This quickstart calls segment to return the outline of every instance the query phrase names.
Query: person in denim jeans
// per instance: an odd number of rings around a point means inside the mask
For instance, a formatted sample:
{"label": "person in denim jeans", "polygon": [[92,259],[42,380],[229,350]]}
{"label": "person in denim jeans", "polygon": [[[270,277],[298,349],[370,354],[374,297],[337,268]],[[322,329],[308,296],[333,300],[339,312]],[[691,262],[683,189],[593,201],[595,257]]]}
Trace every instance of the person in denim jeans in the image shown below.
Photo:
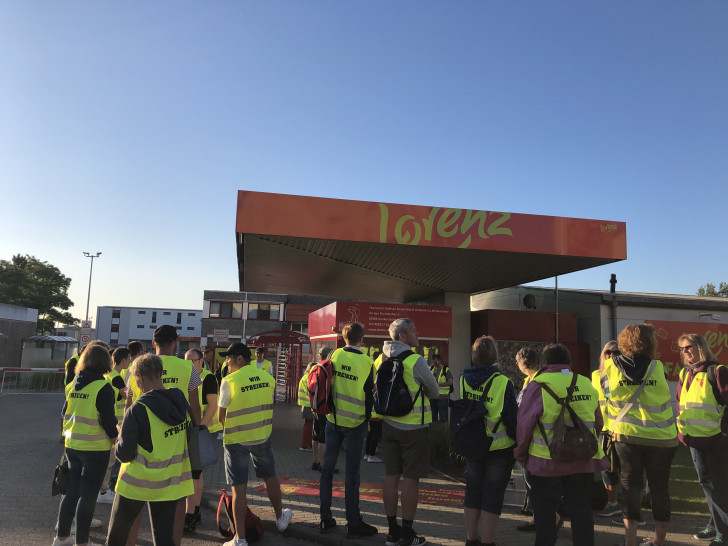
{"label": "person in denim jeans", "polygon": [[[696,533],[695,537],[701,540],[712,540],[712,544],[728,544],[728,475],[725,471],[725,462],[728,458],[728,425],[725,408],[728,403],[728,367],[718,364],[705,338],[698,334],[684,334],[679,338],[678,343],[684,364],[684,368],[679,377],[677,393],[678,413],[677,423],[679,440],[690,449],[699,482],[703,488],[710,513],[710,519],[706,527]],[[712,366],[715,371],[714,383],[708,373]]]}
{"label": "person in denim jeans", "polygon": [[346,460],[345,475],[345,510],[347,522],[347,538],[355,538],[376,535],[377,528],[364,522],[361,517],[359,507],[360,468],[364,442],[367,430],[367,419],[371,414],[373,403],[374,369],[373,361],[360,350],[364,334],[364,330],[360,323],[349,323],[342,329],[342,336],[347,344],[344,348],[335,350],[328,356],[333,365],[332,392],[334,403],[334,412],[328,415],[325,433],[326,440],[320,482],[320,533],[329,533],[336,525],[331,509],[334,468],[343,444],[345,443]]}
{"label": "person in denim jeans", "polygon": [[104,374],[108,374],[112,367],[111,356],[105,346],[89,344],[77,363],[75,379],[66,388],[66,402],[63,408],[63,426],[67,458],[69,463],[68,487],[61,501],[58,514],[57,534],[52,545],[63,546],[75,544],[70,531],[74,515],[76,520],[76,532],[75,545],[87,545],[90,527],[97,499],[109,461],[111,446],[118,435],[117,422],[114,412],[115,394],[111,384],[106,381]]}

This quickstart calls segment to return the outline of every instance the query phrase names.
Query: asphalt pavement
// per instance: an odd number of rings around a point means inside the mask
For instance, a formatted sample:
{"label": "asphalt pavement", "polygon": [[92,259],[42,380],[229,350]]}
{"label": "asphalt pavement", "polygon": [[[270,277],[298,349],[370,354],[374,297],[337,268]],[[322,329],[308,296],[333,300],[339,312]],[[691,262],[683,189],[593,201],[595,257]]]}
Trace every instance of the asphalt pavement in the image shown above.
{"label": "asphalt pavement", "polygon": [[[53,472],[63,449],[59,442],[61,394],[1,394],[0,411],[3,433],[0,442],[0,459],[5,463],[0,474],[0,546],[35,545],[50,545],[53,539],[59,499],[50,495],[50,488]],[[276,403],[274,410],[273,443],[277,473],[283,484],[283,504],[295,512],[288,530],[282,535],[275,530],[273,511],[262,488],[262,481],[256,478],[251,465],[248,498],[251,507],[263,520],[266,533],[260,545],[339,544],[383,544],[387,526],[379,490],[384,474],[384,464],[362,462],[360,507],[364,520],[378,527],[381,533],[371,538],[351,540],[345,538],[344,498],[333,497],[333,516],[341,525],[331,533],[324,536],[318,532],[319,504],[316,490],[319,473],[311,469],[312,453],[299,450],[302,423],[299,407]],[[456,502],[464,490],[464,485],[433,470],[428,478],[421,482],[422,493],[414,528],[427,538],[429,544],[439,545],[465,544],[465,537],[462,506]],[[220,491],[225,485],[222,445],[220,441],[218,463],[205,472],[202,514],[203,522],[195,533],[184,537],[183,545],[222,544],[215,520]],[[517,507],[522,501],[520,476],[514,472],[515,484],[507,494],[505,506],[495,538],[503,546],[533,544],[534,535],[516,531],[516,525],[526,520]],[[705,521],[705,517],[674,514],[668,544],[700,544],[691,536]],[[623,528],[595,516],[596,546],[622,544]],[[110,513],[110,505],[97,505],[96,516],[104,523],[101,529],[92,529],[91,541],[103,545]],[[152,546],[149,524],[145,516],[138,546]],[[559,533],[558,546],[572,544],[569,521]],[[651,514],[644,513],[649,525],[639,531],[639,542],[653,531]],[[334,487],[343,490],[344,458],[338,460],[342,473],[335,475]]]}

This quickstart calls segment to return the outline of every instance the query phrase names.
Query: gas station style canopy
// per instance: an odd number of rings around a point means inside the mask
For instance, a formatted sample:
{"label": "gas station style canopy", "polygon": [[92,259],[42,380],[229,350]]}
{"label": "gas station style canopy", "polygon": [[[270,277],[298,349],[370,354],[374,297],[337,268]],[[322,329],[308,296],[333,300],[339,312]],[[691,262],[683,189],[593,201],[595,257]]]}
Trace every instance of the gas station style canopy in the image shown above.
{"label": "gas station style canopy", "polygon": [[248,291],[310,295],[385,302],[413,302],[446,292],[471,294],[535,281],[626,259],[626,224],[621,222],[521,214],[503,212],[370,202],[245,191],[238,191],[236,234],[240,291]]}

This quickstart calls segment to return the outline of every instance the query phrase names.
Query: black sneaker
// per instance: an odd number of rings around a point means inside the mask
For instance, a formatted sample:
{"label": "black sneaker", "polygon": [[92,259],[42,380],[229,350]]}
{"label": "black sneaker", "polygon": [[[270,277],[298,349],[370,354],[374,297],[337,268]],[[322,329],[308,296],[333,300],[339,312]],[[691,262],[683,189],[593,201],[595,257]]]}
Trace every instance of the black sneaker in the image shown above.
{"label": "black sneaker", "polygon": [[333,518],[324,522],[323,519],[320,523],[320,531],[322,534],[326,534],[332,531],[336,526],[336,522]]}
{"label": "black sneaker", "polygon": [[194,533],[196,527],[195,516],[194,514],[185,514],[184,524],[183,529],[183,534]]}
{"label": "black sneaker", "polygon": [[311,469],[315,471],[321,471],[321,463],[316,463],[316,462],[312,464]]}
{"label": "black sneaker", "polygon": [[693,535],[695,539],[700,540],[713,540],[716,535],[716,531],[712,529],[705,528],[697,532]]}
{"label": "black sneaker", "polygon": [[354,525],[348,525],[346,538],[355,538],[366,537],[375,535],[378,533],[378,529],[374,526],[366,523],[360,519],[361,520]]}
{"label": "black sneaker", "polygon": [[397,546],[401,537],[401,533],[402,529],[398,523],[395,528],[390,528],[390,532],[386,536],[385,542],[385,546]]}
{"label": "black sneaker", "polygon": [[398,542],[398,546],[424,546],[427,542],[425,536],[418,536],[416,532],[412,528],[406,529],[403,528],[402,532],[402,536]]}

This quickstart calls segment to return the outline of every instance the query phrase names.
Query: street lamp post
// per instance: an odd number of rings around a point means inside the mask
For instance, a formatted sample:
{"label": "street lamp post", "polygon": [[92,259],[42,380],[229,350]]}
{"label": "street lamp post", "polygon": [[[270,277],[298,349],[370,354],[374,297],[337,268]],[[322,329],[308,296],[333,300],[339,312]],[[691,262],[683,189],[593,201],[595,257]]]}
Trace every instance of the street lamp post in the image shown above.
{"label": "street lamp post", "polygon": [[86,318],[85,320],[88,321],[90,300],[91,283],[93,268],[93,262],[94,258],[98,258],[101,254],[101,252],[97,252],[96,254],[91,254],[87,252],[83,252],[84,256],[91,259],[91,263],[89,279],[88,295],[87,299]]}

